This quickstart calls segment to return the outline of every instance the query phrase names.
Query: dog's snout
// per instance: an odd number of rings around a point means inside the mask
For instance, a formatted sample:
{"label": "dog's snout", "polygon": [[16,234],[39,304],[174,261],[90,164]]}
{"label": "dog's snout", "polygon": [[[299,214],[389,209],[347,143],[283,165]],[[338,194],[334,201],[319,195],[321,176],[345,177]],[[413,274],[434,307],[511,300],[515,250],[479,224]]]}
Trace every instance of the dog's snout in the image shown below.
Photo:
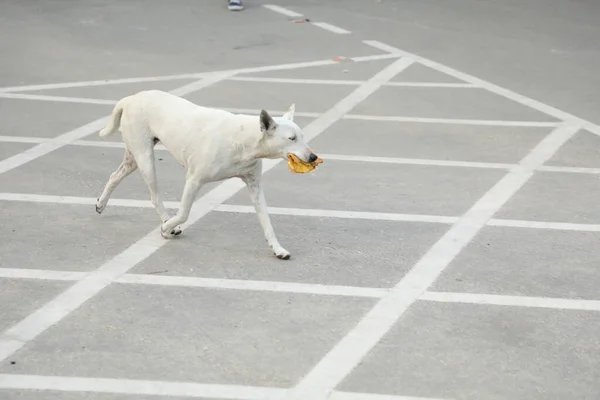
{"label": "dog's snout", "polygon": [[317,154],[311,153],[308,158],[308,161],[311,163],[315,162],[318,158]]}

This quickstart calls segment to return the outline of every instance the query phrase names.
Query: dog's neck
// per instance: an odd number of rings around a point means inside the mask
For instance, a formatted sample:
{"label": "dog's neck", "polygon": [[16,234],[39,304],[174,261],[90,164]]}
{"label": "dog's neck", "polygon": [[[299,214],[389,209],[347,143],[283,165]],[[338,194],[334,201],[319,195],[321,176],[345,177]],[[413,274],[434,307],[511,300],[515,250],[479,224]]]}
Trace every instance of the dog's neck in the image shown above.
{"label": "dog's neck", "polygon": [[259,125],[258,120],[255,116],[243,116],[242,124],[239,127],[232,138],[234,150],[241,161],[251,161],[263,158],[272,158],[273,156],[269,153],[269,149],[266,142],[266,138]]}

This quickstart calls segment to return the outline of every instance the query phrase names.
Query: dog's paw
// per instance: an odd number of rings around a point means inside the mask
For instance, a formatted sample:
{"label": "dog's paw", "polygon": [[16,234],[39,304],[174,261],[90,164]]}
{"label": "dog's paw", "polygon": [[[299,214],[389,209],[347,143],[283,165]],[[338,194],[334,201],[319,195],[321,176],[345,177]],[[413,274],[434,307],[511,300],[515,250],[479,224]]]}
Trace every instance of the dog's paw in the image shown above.
{"label": "dog's paw", "polygon": [[95,209],[98,214],[100,214],[104,211],[105,207],[105,205],[101,205],[98,200],[95,206]]}
{"label": "dog's paw", "polygon": [[279,248],[274,250],[274,253],[278,259],[285,260],[289,260],[291,256],[291,255],[288,251],[283,248]]}
{"label": "dog's paw", "polygon": [[178,226],[174,228],[169,232],[164,231],[161,225],[161,236],[166,239],[170,239],[181,234],[182,233],[182,229]]}

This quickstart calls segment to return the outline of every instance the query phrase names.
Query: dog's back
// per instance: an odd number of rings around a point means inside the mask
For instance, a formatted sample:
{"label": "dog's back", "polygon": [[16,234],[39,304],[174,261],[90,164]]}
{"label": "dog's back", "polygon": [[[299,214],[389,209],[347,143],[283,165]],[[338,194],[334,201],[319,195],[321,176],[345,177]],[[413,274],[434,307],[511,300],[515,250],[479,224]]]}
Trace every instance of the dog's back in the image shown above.
{"label": "dog's back", "polygon": [[213,154],[221,153],[225,148],[228,153],[248,141],[255,143],[261,135],[257,116],[237,115],[224,110],[199,106],[183,98],[158,90],[148,90],[124,98],[118,102],[113,111],[110,122],[100,133],[101,137],[120,130],[127,147],[138,150],[144,148],[149,149],[160,141],[182,165],[187,165],[189,157],[199,156],[210,159]]}

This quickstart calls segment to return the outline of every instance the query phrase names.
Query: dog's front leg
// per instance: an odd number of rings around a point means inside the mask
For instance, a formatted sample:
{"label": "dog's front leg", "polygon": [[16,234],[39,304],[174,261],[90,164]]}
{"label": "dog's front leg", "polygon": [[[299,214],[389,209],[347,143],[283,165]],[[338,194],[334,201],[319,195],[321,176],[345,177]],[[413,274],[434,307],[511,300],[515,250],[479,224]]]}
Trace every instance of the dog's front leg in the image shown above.
{"label": "dog's front leg", "polygon": [[179,210],[178,210],[177,214],[164,222],[161,227],[161,235],[166,238],[169,238],[182,232],[180,230],[175,228],[179,225],[187,221],[194,201],[203,183],[203,181],[192,175],[188,175],[184,188]]}
{"label": "dog's front leg", "polygon": [[266,202],[261,183],[262,163],[257,163],[259,164],[253,173],[243,177],[242,178],[246,184],[253,204],[255,208],[260,223],[263,229],[265,237],[269,245],[279,259],[288,260],[291,256],[291,254],[281,246],[277,239],[268,214]]}

